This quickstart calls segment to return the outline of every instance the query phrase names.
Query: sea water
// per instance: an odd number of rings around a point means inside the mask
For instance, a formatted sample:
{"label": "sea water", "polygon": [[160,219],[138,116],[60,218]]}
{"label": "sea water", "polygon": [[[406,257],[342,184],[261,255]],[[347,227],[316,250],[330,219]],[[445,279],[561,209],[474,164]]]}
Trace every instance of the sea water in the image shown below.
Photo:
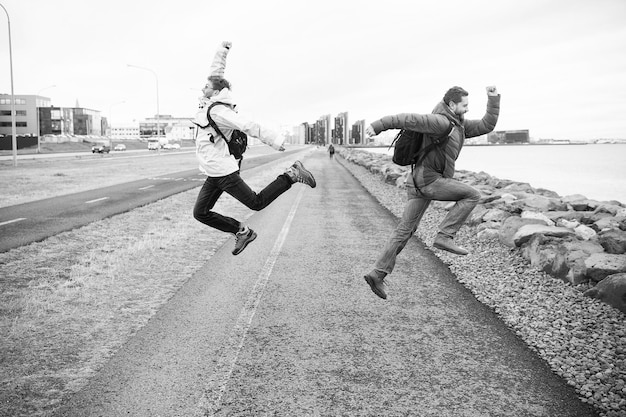
{"label": "sea water", "polygon": [[[478,172],[483,171],[497,178],[529,183],[532,187],[549,189],[563,196],[575,194],[582,194],[588,198],[602,201],[615,200],[626,203],[626,144],[575,144],[570,145],[509,145],[487,146],[464,146],[456,164],[457,169]],[[391,154],[392,150],[386,148],[362,148],[371,152]]]}

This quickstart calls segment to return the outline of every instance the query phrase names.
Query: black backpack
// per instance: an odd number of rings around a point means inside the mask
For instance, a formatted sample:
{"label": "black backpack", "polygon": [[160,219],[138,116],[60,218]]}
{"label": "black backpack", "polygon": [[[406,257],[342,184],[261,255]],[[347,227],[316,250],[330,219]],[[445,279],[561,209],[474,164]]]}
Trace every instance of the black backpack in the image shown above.
{"label": "black backpack", "polygon": [[[243,132],[239,130],[233,130],[233,132],[230,140],[228,140],[213,120],[210,115],[210,111],[214,106],[219,105],[226,105],[225,103],[215,102],[210,105],[207,111],[207,118],[212,128],[227,142],[230,154],[232,154],[236,160],[241,160],[247,148],[247,135]],[[213,142],[213,139],[210,140]]]}
{"label": "black backpack", "polygon": [[392,161],[397,164],[403,166],[414,166],[419,164],[428,153],[438,146],[444,146],[448,140],[455,123],[450,120],[450,125],[446,132],[440,136],[431,138],[432,142],[422,150],[425,135],[424,133],[406,129],[402,129],[396,136],[389,147],[389,149],[395,145]]}

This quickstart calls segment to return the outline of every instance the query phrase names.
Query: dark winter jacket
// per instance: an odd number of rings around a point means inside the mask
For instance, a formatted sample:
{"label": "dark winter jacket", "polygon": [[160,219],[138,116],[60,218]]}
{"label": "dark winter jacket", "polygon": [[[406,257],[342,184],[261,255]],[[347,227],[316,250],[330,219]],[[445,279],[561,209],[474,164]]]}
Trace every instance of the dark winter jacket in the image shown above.
{"label": "dark winter jacket", "polygon": [[389,129],[408,129],[425,133],[424,147],[431,143],[431,138],[443,135],[448,130],[450,123],[449,118],[456,121],[445,146],[436,148],[426,155],[420,165],[415,168],[414,175],[416,186],[420,188],[433,182],[438,178],[453,178],[455,170],[455,162],[460,152],[466,138],[478,136],[489,133],[494,129],[498,119],[500,104],[500,96],[488,96],[487,111],[481,120],[467,120],[454,114],[443,101],[437,104],[432,113],[426,115],[411,113],[404,113],[385,117],[370,123],[376,134]]}

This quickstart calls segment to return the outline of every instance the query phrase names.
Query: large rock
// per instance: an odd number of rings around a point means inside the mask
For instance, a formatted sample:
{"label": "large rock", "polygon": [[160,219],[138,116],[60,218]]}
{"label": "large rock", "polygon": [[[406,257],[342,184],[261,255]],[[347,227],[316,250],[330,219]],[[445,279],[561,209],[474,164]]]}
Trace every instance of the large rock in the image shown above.
{"label": "large rock", "polygon": [[625,313],[626,313],[626,273],[621,273],[619,274],[615,274],[607,277],[595,286],[584,293],[585,296],[596,298],[616,308]]}
{"label": "large rock", "polygon": [[594,226],[597,230],[602,231],[608,229],[618,229],[620,225],[626,218],[619,216],[613,217],[606,217],[601,219],[594,222]]}
{"label": "large rock", "polygon": [[502,221],[511,216],[512,215],[508,212],[504,210],[498,208],[494,208],[489,210],[483,215],[482,220],[486,222],[491,221]]}
{"label": "large rock", "polygon": [[545,215],[553,221],[557,222],[556,221],[560,219],[563,219],[571,221],[576,221],[581,222],[581,219],[585,216],[584,212],[568,211],[550,211],[548,212],[544,212]]}
{"label": "large rock", "polygon": [[511,204],[514,207],[518,207],[523,209],[528,208],[538,211],[544,212],[549,211],[566,211],[568,206],[559,199],[546,197],[540,195],[530,194],[523,195],[516,193],[511,193],[519,199]]}
{"label": "large rock", "polygon": [[562,227],[533,224],[528,224],[520,227],[513,237],[513,240],[516,246],[520,246],[529,241],[532,236],[539,234],[552,237],[561,237],[561,238],[574,235],[574,232],[570,229]]}
{"label": "large rock", "polygon": [[576,235],[577,236],[583,240],[589,240],[596,236],[596,231],[590,227],[583,225],[578,225],[574,230],[574,231]]}
{"label": "large rock", "polygon": [[559,272],[556,276],[574,285],[588,281],[586,274],[585,260],[591,255],[595,253],[603,253],[603,248],[599,243],[592,241],[583,241],[576,239],[562,241],[559,245],[552,269]]}
{"label": "large rock", "polygon": [[522,192],[529,193],[533,194],[535,192],[534,188],[528,183],[512,182],[511,183],[503,187],[502,189],[507,192]]}
{"label": "large rock", "polygon": [[598,241],[602,246],[607,253],[612,254],[622,254],[626,253],[626,231],[618,229],[612,229],[606,231],[600,232],[598,236]]}
{"label": "large rock", "polygon": [[523,246],[522,255],[525,259],[529,260],[532,266],[537,269],[559,278],[564,278],[568,271],[567,266],[563,263],[555,262],[559,254],[559,248],[560,240],[551,237],[547,237],[541,234],[536,234],[531,237],[528,243]]}
{"label": "large rock", "polygon": [[626,255],[611,254],[603,253],[595,253],[585,260],[586,274],[590,279],[597,282],[602,280],[609,275],[626,272]]}
{"label": "large rock", "polygon": [[555,222],[553,221],[544,214],[539,212],[529,211],[523,211],[521,214],[521,218],[526,219],[535,219],[540,220],[545,224],[551,226],[555,226]]}
{"label": "large rock", "polygon": [[507,246],[511,247],[515,247],[514,236],[521,227],[525,225],[538,224],[546,224],[543,221],[535,219],[523,219],[517,216],[511,216],[504,220],[499,230],[499,238],[500,242]]}

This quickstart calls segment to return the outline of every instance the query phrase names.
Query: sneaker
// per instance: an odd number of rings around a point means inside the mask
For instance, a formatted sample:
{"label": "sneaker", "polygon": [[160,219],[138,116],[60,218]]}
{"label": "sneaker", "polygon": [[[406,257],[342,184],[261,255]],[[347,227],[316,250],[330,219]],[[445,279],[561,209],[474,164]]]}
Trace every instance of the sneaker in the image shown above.
{"label": "sneaker", "polygon": [[245,249],[247,245],[256,239],[257,235],[252,229],[248,228],[245,231],[236,233],[235,237],[236,237],[235,247],[231,254],[237,255]]}
{"label": "sneaker", "polygon": [[384,290],[384,276],[385,275],[381,276],[374,270],[364,276],[365,281],[368,283],[372,291],[378,296],[383,299],[387,298],[386,292]]}
{"label": "sneaker", "polygon": [[293,183],[298,182],[308,185],[312,188],[316,188],[316,182],[311,172],[306,169],[300,161],[296,161],[294,164],[285,171],[285,174],[289,176]]}
{"label": "sneaker", "polygon": [[437,235],[432,247],[450,252],[457,255],[467,255],[469,252],[465,249],[454,244],[452,238],[447,236],[441,235]]}

